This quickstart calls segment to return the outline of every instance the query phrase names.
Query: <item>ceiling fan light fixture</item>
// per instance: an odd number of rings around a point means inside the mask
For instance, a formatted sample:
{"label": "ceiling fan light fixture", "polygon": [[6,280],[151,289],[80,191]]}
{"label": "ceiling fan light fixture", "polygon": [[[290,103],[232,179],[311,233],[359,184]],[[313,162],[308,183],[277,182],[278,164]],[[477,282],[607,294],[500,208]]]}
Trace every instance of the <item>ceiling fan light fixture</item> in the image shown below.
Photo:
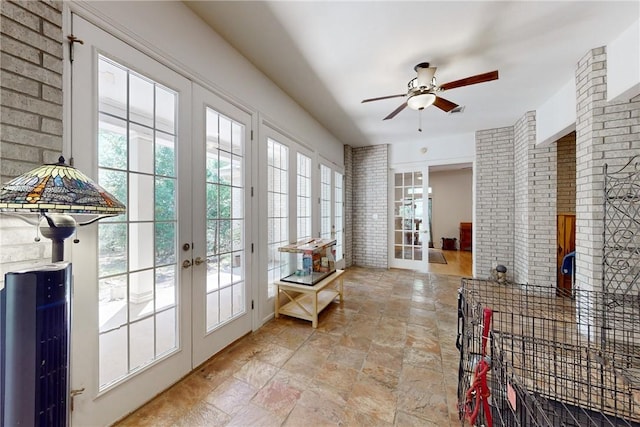
{"label": "ceiling fan light fixture", "polygon": [[410,96],[407,102],[408,107],[414,110],[420,110],[425,108],[431,105],[435,102],[436,98],[436,94],[425,92],[427,93],[420,93]]}

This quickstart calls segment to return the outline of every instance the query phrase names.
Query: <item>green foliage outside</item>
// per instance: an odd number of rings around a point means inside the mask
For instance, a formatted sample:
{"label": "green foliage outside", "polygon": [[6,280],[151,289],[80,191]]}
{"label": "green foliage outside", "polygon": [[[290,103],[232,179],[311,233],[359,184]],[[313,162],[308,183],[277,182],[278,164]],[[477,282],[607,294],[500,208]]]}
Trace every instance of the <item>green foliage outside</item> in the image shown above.
{"label": "green foliage outside", "polygon": [[[219,257],[239,248],[237,243],[241,241],[242,231],[241,227],[232,227],[232,189],[230,177],[223,172],[231,169],[230,162],[226,158],[208,157],[206,164],[206,180],[207,256],[211,262],[229,260],[231,257]],[[155,229],[155,266],[172,264],[177,261],[176,250],[177,216],[177,182],[175,171],[175,149],[171,146],[155,144],[155,179],[154,183]],[[128,203],[126,160],[128,155],[126,134],[113,132],[106,129],[99,129],[99,161],[100,171],[99,184],[120,200]],[[99,275],[102,277],[127,272],[127,232],[126,217],[121,215],[104,221],[99,224],[99,246],[100,258]],[[231,265],[220,265],[221,269],[228,270]]]}

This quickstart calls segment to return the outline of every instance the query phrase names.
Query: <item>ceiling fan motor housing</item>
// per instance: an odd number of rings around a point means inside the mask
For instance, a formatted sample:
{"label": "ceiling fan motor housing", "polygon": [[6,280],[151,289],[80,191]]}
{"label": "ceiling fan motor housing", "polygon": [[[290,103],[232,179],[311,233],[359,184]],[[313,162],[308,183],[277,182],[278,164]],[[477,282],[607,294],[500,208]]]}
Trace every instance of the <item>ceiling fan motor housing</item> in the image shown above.
{"label": "ceiling fan motor housing", "polygon": [[419,88],[426,88],[433,89],[435,86],[434,76],[437,68],[435,67],[430,67],[428,62],[424,62],[416,65],[413,69],[417,72],[417,76],[415,79],[415,86]]}

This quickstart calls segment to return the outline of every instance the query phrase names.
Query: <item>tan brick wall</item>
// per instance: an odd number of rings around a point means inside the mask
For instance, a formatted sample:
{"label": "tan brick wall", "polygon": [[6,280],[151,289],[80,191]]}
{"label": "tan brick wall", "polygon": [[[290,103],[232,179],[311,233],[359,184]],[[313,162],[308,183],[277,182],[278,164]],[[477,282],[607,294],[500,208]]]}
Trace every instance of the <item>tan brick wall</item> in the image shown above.
{"label": "tan brick wall", "polygon": [[576,134],[575,131],[561,138],[556,142],[557,150],[557,214],[575,214],[576,198]]}

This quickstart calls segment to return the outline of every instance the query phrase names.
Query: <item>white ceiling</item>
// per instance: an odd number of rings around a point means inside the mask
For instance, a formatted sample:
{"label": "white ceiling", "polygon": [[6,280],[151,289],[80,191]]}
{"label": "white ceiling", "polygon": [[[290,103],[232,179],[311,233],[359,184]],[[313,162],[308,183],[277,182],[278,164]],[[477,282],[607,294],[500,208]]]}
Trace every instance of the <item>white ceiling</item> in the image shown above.
{"label": "white ceiling", "polygon": [[[528,111],[535,110],[575,75],[576,64],[590,49],[605,45],[614,39],[640,17],[640,1],[604,1],[258,1],[197,1],[185,3],[234,47],[296,101],[342,142],[354,146],[418,141],[491,128],[511,126]],[[415,77],[414,65],[425,61],[437,67],[436,77],[439,84],[498,69],[499,80],[445,91],[439,95],[466,108],[460,114],[448,114],[432,106],[422,112],[422,132],[418,131],[419,113],[407,108],[391,120],[381,120],[406,100],[397,98],[361,104],[367,98],[406,93],[408,81]]]}

